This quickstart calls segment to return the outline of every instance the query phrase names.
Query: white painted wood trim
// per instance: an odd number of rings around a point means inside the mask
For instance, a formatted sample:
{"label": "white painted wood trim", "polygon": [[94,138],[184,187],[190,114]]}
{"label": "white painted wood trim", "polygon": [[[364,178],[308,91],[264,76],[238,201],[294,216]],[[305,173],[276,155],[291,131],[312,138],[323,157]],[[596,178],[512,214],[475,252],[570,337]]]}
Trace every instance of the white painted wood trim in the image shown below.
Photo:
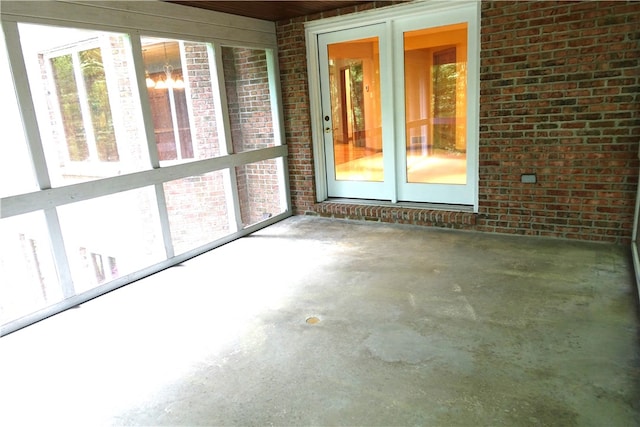
{"label": "white painted wood trim", "polygon": [[130,37],[130,41],[134,68],[137,80],[138,98],[139,106],[144,126],[144,130],[146,141],[146,151],[142,155],[148,155],[151,168],[159,168],[160,166],[153,120],[153,116],[147,90],[145,78],[145,66],[142,54],[142,49],[140,36],[136,34]]}
{"label": "white painted wood trim", "polygon": [[474,181],[473,184],[474,197],[473,212],[478,214],[479,208],[479,165],[480,129],[479,125],[480,121],[479,117],[480,103],[480,51],[481,29],[481,15],[480,2],[475,2],[475,13],[476,17],[475,21],[469,20],[468,37],[468,75],[475,76],[467,79],[468,85],[467,90],[469,94],[474,94],[477,104],[474,108],[468,109],[467,126],[467,133],[474,133],[475,142],[469,161],[473,162],[474,168],[473,176],[467,178]]}
{"label": "white painted wood trim", "polygon": [[[282,145],[286,144],[283,109],[282,104],[280,80],[277,55],[277,49],[267,49],[266,53],[269,83],[270,98],[275,145]],[[288,161],[287,157],[276,158],[278,173],[278,179],[280,207],[283,211],[287,211],[291,210],[291,203],[289,191],[288,168]]]}
{"label": "white painted wood trim", "polygon": [[135,31],[149,35],[206,41],[216,40],[225,44],[250,44],[258,46],[273,47],[277,45],[275,26],[273,22],[187,7],[160,1],[109,1],[97,2],[37,1],[3,1],[0,13],[3,20],[79,27],[129,33]]}
{"label": "white painted wood trim", "polygon": [[390,19],[398,19],[406,17],[411,17],[430,12],[437,12],[465,7],[471,4],[479,4],[479,0],[457,0],[453,1],[433,0],[417,0],[410,3],[402,3],[390,6],[339,16],[332,17],[308,22],[305,23],[305,29],[316,34],[324,32],[336,31],[361,26],[382,23]]}
{"label": "white painted wood trim", "polygon": [[219,170],[275,158],[287,156],[288,152],[287,146],[274,146],[266,149],[244,152],[227,156],[201,160],[118,176],[105,179],[80,183],[61,187],[45,189],[40,191],[12,196],[0,199],[2,207],[0,218],[5,218],[26,213],[99,197],[192,176],[200,175]]}
{"label": "white painted wood trim", "polygon": [[273,49],[266,49],[265,51],[267,66],[269,88],[270,102],[274,140],[276,145],[281,145],[285,144],[284,131],[284,120],[282,110],[280,83],[280,78],[277,65],[278,61],[277,56],[277,52]]}
{"label": "white painted wood trim", "polygon": [[242,223],[240,205],[237,188],[237,180],[235,168],[227,169],[222,171],[225,194],[225,198],[227,202],[227,215],[230,232],[236,232],[242,229]]}
{"label": "white painted wood trim", "polygon": [[224,68],[222,56],[222,46],[218,43],[212,43],[209,49],[212,90],[216,119],[219,146],[221,150],[221,154],[229,154],[233,153],[233,149],[231,129],[226,92],[226,86],[224,74]]}
{"label": "white painted wood trim", "polygon": [[307,62],[309,99],[310,109],[310,119],[314,165],[314,171],[316,187],[316,202],[322,202],[328,198],[328,188],[326,179],[326,171],[327,167],[325,158],[324,135],[322,116],[322,110],[320,86],[319,60],[317,55],[318,49],[318,45],[317,34],[305,29],[305,33],[307,52]]}
{"label": "white painted wood trim", "polygon": [[[20,44],[18,28],[16,23],[3,23],[2,28],[4,32],[8,58],[12,66],[11,71],[13,78],[17,102],[20,109],[26,141],[32,158],[35,176],[40,189],[47,189],[51,187],[51,183],[47,165],[46,158],[42,145],[41,137],[30,88],[28,80],[26,67],[22,53]],[[4,212],[4,205],[0,215]]]}
{"label": "white painted wood trim", "polygon": [[278,176],[279,193],[280,201],[280,207],[283,212],[292,210],[291,203],[290,192],[288,191],[289,187],[288,159],[287,157],[286,157],[280,157],[275,159],[279,171]]}
{"label": "white painted wood trim", "polygon": [[52,255],[55,265],[60,287],[64,298],[72,297],[75,293],[72,275],[70,269],[66,250],[57,212],[58,211],[54,208],[44,210],[45,219],[49,233]]}
{"label": "white painted wood trim", "polygon": [[158,217],[161,229],[163,243],[164,245],[166,258],[172,258],[175,254],[173,243],[166,199],[164,189],[164,185],[160,183],[154,185]]}
{"label": "white painted wood trim", "polygon": [[229,215],[230,221],[235,230],[242,230],[244,226],[242,219],[242,207],[240,203],[240,197],[238,189],[237,176],[237,171],[235,167],[226,170],[227,174],[225,184],[229,183],[226,189],[227,205],[233,215]]}
{"label": "white painted wood trim", "polygon": [[[396,70],[394,66],[394,40],[393,27],[394,23],[391,21],[385,21],[383,33],[386,36],[380,40],[380,52],[385,52],[384,57],[380,54],[380,89],[381,93],[380,98],[381,105],[383,152],[383,161],[385,188],[389,193],[388,199],[393,203],[398,203],[398,182],[396,165],[398,156],[396,145],[395,134],[396,125],[396,121],[394,117],[394,94],[398,91],[395,86],[396,80],[394,74]],[[401,91],[404,93],[404,86]],[[389,119],[386,123],[385,118]]]}

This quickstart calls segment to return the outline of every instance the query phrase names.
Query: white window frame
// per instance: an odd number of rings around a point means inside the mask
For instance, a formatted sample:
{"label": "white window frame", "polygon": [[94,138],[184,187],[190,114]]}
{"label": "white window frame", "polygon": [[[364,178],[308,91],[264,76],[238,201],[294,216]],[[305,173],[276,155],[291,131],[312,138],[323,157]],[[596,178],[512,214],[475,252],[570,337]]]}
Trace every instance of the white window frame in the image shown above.
{"label": "white window frame", "polygon": [[[316,202],[322,202],[328,199],[326,152],[323,140],[323,129],[319,62],[318,53],[318,35],[335,31],[350,29],[384,22],[386,29],[386,35],[393,49],[387,51],[388,61],[394,63],[391,73],[395,76],[403,70],[403,59],[402,38],[397,29],[422,19],[429,21],[436,14],[447,14],[468,16],[463,21],[468,23],[468,82],[467,103],[473,107],[468,109],[467,122],[468,145],[467,150],[467,161],[472,162],[471,173],[467,178],[472,185],[473,199],[463,205],[447,205],[447,209],[478,212],[478,167],[479,121],[480,2],[463,0],[455,2],[428,1],[397,5],[348,15],[335,17],[305,23],[311,123],[316,189]],[[385,125],[394,129],[394,140],[404,144],[404,89],[400,83],[403,79],[393,78],[395,114],[393,122]],[[394,204],[398,201],[393,199],[389,202],[375,202],[382,204]],[[426,23],[423,27],[431,27],[436,25]],[[396,171],[402,159],[397,160]]]}

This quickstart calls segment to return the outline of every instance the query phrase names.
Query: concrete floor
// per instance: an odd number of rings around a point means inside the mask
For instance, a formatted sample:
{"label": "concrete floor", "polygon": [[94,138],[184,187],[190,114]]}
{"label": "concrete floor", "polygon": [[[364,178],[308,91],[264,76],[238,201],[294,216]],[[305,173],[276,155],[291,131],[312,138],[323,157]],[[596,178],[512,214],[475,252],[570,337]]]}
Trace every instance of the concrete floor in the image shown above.
{"label": "concrete floor", "polygon": [[[635,286],[627,248],[601,244],[329,220],[307,217],[294,217],[207,254],[0,339],[0,425],[297,425],[424,425],[433,426],[502,425],[621,426],[640,425],[640,346]],[[315,315],[317,324],[305,322]]]}

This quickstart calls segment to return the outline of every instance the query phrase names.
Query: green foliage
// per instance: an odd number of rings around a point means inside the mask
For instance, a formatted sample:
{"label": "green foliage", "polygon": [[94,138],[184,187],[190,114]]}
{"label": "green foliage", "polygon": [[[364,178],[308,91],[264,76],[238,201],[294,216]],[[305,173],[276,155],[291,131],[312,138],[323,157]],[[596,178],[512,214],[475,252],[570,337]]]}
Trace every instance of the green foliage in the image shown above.
{"label": "green foliage", "polygon": [[79,52],[81,68],[85,85],[96,143],[98,155],[100,161],[118,161],[119,159],[108,95],[106,77],[101,52],[99,48],[95,48]]}
{"label": "green foliage", "polygon": [[59,107],[70,159],[76,161],[81,161],[89,159],[89,153],[80,105],[75,76],[73,68],[73,57],[69,54],[50,59],[58,98]]}
{"label": "green foliage", "polygon": [[[85,161],[89,159],[90,155],[85,125],[92,125],[99,161],[119,161],[108,94],[106,78],[100,48],[94,48],[78,52],[78,56],[83,82],[77,82],[74,70],[74,62],[72,54],[62,55],[51,59],[54,80],[58,97],[58,101],[70,160],[75,161]],[[78,84],[84,84],[90,117],[83,117]]]}

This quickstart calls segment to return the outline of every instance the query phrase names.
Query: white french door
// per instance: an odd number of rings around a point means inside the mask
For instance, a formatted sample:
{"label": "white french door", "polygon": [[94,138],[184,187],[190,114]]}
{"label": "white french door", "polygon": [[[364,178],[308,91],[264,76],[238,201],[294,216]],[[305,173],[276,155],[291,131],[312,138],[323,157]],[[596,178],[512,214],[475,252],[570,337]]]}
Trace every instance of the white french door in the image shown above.
{"label": "white french door", "polygon": [[383,200],[393,202],[420,202],[453,204],[477,207],[477,171],[478,131],[477,127],[478,75],[477,7],[471,6],[431,13],[413,14],[371,25],[356,24],[351,28],[316,33],[321,116],[314,119],[322,121],[322,148],[326,170],[326,197],[338,197]]}
{"label": "white french door", "polygon": [[322,104],[323,137],[327,168],[327,186],[330,197],[343,197],[390,200],[393,196],[393,172],[394,166],[392,130],[383,128],[383,123],[392,122],[392,112],[388,107],[391,97],[387,68],[381,66],[381,51],[386,51],[385,24],[380,24],[322,34],[318,37]]}
{"label": "white french door", "polygon": [[472,21],[449,12],[447,20],[430,17],[411,18],[396,24],[394,53],[396,144],[397,161],[396,168],[398,201],[407,201],[471,205],[475,203],[477,167],[477,127],[473,125],[477,118],[476,73],[468,72],[476,67],[470,47],[478,42],[470,38]]}

